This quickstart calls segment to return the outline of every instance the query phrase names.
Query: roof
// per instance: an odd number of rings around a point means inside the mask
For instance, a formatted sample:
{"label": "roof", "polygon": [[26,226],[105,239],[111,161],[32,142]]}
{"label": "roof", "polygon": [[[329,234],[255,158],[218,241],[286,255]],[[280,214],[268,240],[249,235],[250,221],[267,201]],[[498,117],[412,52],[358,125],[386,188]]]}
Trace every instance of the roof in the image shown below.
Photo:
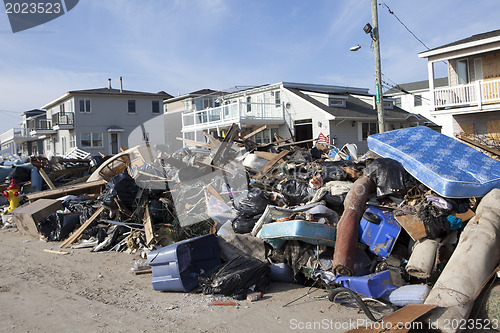
{"label": "roof", "polygon": [[22,115],[26,115],[28,117],[36,116],[42,114],[46,114],[46,110],[37,109],[33,109],[31,110],[25,111],[20,114]]}
{"label": "roof", "polygon": [[[346,107],[330,107],[309,96],[298,89],[292,88],[288,90],[326,112],[332,115],[336,118],[345,119],[354,119],[377,120],[377,113],[371,104],[366,102],[359,98],[350,94],[347,94]],[[394,105],[393,109],[384,109],[384,115],[387,120],[405,120],[410,116],[414,115]],[[418,115],[423,119],[427,120],[427,119]],[[431,123],[433,122],[429,121],[427,122]]]}
{"label": "roof", "polygon": [[41,107],[45,109],[49,108],[63,101],[68,98],[72,95],[95,95],[119,96],[123,96],[146,97],[155,97],[163,100],[165,97],[165,95],[160,93],[153,93],[136,91],[115,89],[111,88],[99,88],[95,89],[76,90],[70,91]]}
{"label": "roof", "polygon": [[188,98],[195,97],[199,97],[209,95],[213,95],[215,94],[220,95],[224,93],[222,92],[210,89],[202,89],[197,91],[196,91],[175,97],[169,98],[165,102],[169,103],[182,100]]}
{"label": "roof", "polygon": [[459,49],[464,49],[470,47],[477,46],[500,41],[500,29],[492,31],[478,34],[450,43],[441,46],[419,53],[418,55],[420,58],[427,57]]}
{"label": "roof", "polygon": [[[406,93],[410,93],[415,91],[424,90],[429,90],[429,83],[428,79],[423,81],[420,81],[402,84],[400,84],[386,91],[383,95],[397,94]],[[446,77],[444,78],[439,78],[434,81],[434,86],[437,87],[448,86],[448,78]]]}

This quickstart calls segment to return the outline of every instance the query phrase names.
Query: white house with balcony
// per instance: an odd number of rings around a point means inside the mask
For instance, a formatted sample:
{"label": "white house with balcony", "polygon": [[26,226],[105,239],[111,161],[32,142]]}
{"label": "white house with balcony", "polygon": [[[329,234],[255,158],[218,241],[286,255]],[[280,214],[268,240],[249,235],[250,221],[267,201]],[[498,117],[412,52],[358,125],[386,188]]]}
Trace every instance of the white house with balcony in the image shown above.
{"label": "white house with balcony", "polygon": [[[202,109],[186,109],[182,115],[182,133],[184,138],[199,141],[206,141],[204,132],[223,137],[233,123],[237,124],[244,135],[249,134],[266,124],[266,129],[249,138],[257,143],[267,143],[275,141],[276,137],[286,138],[292,136],[296,142],[310,140],[309,147],[313,144],[312,139],[316,139],[322,134],[330,140],[330,144],[340,147],[347,143],[356,143],[360,152],[365,152],[367,148],[366,140],[368,136],[377,132],[377,117],[374,101],[374,96],[368,93],[368,89],[340,86],[280,82],[256,87],[231,93],[220,94],[213,106]],[[435,125],[424,117],[409,113],[394,105],[393,100],[384,100],[384,109],[386,128],[395,129],[416,125]]]}
{"label": "white house with balcony", "polygon": [[[479,34],[417,54],[422,58],[427,58],[431,109],[430,114],[436,118],[436,122],[440,123],[442,119],[449,119],[443,127],[443,133],[452,136],[462,133],[500,141],[500,29],[489,32]],[[448,86],[437,86],[435,76],[435,64],[442,61],[447,62],[448,74]]]}
{"label": "white house with balcony", "polygon": [[120,152],[120,147],[129,147],[129,135],[138,127],[140,131],[140,137],[134,141],[133,145],[152,140],[160,143],[163,139],[163,127],[149,132],[143,124],[163,114],[163,99],[172,97],[164,92],[154,93],[117,89],[112,89],[110,79],[107,88],[70,91],[43,106],[42,109],[46,110],[46,121],[51,127],[47,129],[37,129],[34,133],[44,138],[44,147],[46,155],[64,155],[75,146],[93,155],[111,155]]}

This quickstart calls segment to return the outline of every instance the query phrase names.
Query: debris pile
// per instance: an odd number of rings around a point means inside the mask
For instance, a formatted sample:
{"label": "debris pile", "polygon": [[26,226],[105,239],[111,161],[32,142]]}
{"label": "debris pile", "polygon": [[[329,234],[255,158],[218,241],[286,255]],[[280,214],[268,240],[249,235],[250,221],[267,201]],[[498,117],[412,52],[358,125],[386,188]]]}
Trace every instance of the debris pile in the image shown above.
{"label": "debris pile", "polygon": [[148,262],[135,269],[136,273],[152,272],[154,290],[189,291],[197,288],[205,294],[222,294],[242,301],[252,292],[265,293],[269,284],[275,281],[314,284],[330,291],[329,301],[351,298],[374,321],[381,319],[369,305],[375,300],[390,309],[400,309],[390,316],[407,312],[413,314],[412,320],[424,320],[439,328],[444,320],[469,318],[475,301],[488,281],[494,281],[500,259],[500,162],[425,127],[410,128],[369,136],[370,152],[358,157],[355,145],[349,145],[340,150],[320,144],[309,150],[302,148],[290,138],[259,145],[242,135],[234,124],[222,140],[206,134],[207,143],[183,139],[186,147],[170,155],[152,150],[148,145],[132,148],[110,157],[78,159],[32,159],[27,169],[13,173],[7,179],[21,185],[21,206],[3,216],[4,224],[15,223],[19,231],[51,241],[62,241],[60,247],[89,248],[93,251],[123,251],[139,255]]}

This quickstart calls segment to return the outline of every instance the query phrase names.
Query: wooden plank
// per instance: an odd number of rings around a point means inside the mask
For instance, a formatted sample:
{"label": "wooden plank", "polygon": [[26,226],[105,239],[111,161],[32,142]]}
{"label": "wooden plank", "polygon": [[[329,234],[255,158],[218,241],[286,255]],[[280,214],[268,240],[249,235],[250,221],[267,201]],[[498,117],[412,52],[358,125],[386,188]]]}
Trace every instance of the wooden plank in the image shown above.
{"label": "wooden plank", "polygon": [[152,225],[151,219],[148,206],[146,206],[144,216],[143,222],[145,231],[146,242],[146,246],[147,244],[149,246],[154,239],[154,235]]}
{"label": "wooden plank", "polygon": [[395,216],[395,218],[401,226],[405,229],[412,239],[416,241],[427,236],[426,233],[424,223],[415,217],[410,215],[403,215],[399,216]]}
{"label": "wooden plank", "polygon": [[46,173],[41,167],[39,170],[38,170],[40,174],[51,190],[56,188],[54,184],[52,182],[49,177]]}
{"label": "wooden plank", "polygon": [[175,139],[182,141],[186,143],[187,145],[196,147],[196,146],[210,149],[210,145],[209,144],[196,141],[188,139],[178,137]]}
{"label": "wooden plank", "polygon": [[268,160],[272,160],[273,158],[277,156],[277,154],[268,152],[259,151],[255,151],[252,153],[258,156]]}
{"label": "wooden plank", "polygon": [[310,139],[308,140],[304,140],[291,143],[286,143],[277,145],[277,147],[281,147],[286,146],[296,145],[304,143],[311,142],[315,141],[317,139]]}
{"label": "wooden plank", "polygon": [[62,208],[62,204],[60,200],[46,199],[41,199],[34,202],[24,206],[19,207],[12,211],[12,215],[18,229],[21,233],[28,234],[37,238],[39,233],[37,226],[37,222],[43,220],[53,213]]}
{"label": "wooden plank", "polygon": [[265,165],[261,170],[261,172],[265,173],[266,172],[271,168],[280,160],[290,152],[289,150],[284,150],[278,154]]}
{"label": "wooden plank", "polygon": [[210,194],[217,198],[220,201],[224,203],[226,203],[226,202],[220,195],[213,187],[213,186],[209,184],[207,185],[206,186],[207,190],[211,193]]}
{"label": "wooden plank", "polygon": [[70,253],[69,252],[61,251],[57,251],[49,249],[45,249],[42,251],[49,253],[62,255],[66,255]]}
{"label": "wooden plank", "polygon": [[261,127],[248,134],[244,136],[243,135],[243,139],[248,139],[256,134],[257,134],[263,131],[268,128],[268,125],[265,125]]}
{"label": "wooden plank", "polygon": [[77,230],[68,237],[59,247],[61,248],[65,248],[72,244],[86,229],[96,218],[98,218],[104,209],[105,208],[101,205],[87,221]]}
{"label": "wooden plank", "polygon": [[99,191],[106,185],[106,181],[102,179],[91,182],[80,183],[72,185],[60,187],[55,189],[42,191],[38,192],[30,193],[26,195],[27,200],[31,202],[43,198],[50,198],[52,199],[64,196],[69,194],[73,194],[92,193],[95,191]]}

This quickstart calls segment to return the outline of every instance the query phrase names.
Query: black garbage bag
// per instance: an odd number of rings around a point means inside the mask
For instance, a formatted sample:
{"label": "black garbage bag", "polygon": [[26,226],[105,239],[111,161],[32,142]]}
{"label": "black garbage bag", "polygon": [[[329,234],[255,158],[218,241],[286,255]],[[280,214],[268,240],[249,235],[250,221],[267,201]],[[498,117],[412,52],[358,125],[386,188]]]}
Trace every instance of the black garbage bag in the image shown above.
{"label": "black garbage bag", "polygon": [[377,185],[377,196],[380,197],[389,195],[404,196],[408,190],[416,185],[416,181],[404,168],[400,162],[389,158],[378,158],[369,163],[364,170],[364,174],[372,179]]}
{"label": "black garbage bag", "polygon": [[288,202],[288,206],[294,206],[303,203],[307,202],[312,199],[314,195],[315,189],[310,188],[307,182],[300,181],[291,179],[280,183],[277,186],[278,191],[282,194]]}
{"label": "black garbage bag", "polygon": [[31,180],[31,168],[27,167],[15,166],[14,165],[12,170],[9,174],[7,178],[8,183],[10,183],[14,178],[14,182],[19,185],[20,184]]}
{"label": "black garbage bag", "polygon": [[254,227],[259,218],[263,215],[261,214],[260,214],[253,217],[246,217],[243,215],[238,215],[232,222],[232,227],[234,232],[239,234],[250,233]]}
{"label": "black garbage bag", "polygon": [[311,151],[301,150],[297,150],[291,155],[290,156],[287,160],[288,163],[296,163],[294,164],[308,163],[312,161]]}
{"label": "black garbage bag", "polygon": [[262,214],[267,206],[271,201],[268,197],[267,193],[258,188],[252,188],[247,192],[246,196],[244,195],[235,198],[234,204],[235,208],[238,212],[238,215],[241,215],[245,217],[252,217],[259,214]]}
{"label": "black garbage bag", "polygon": [[37,222],[37,226],[40,233],[49,241],[59,241],[63,240],[73,231],[80,221],[79,214],[72,213],[68,214],[58,213],[53,213],[43,220]]}
{"label": "black garbage bag", "polygon": [[450,211],[436,206],[431,203],[432,202],[422,201],[417,208],[417,216],[421,219],[424,224],[425,229],[427,237],[431,239],[441,238],[447,235],[450,231],[450,224],[448,220],[447,221],[447,216],[450,215]]}
{"label": "black garbage bag", "polygon": [[344,180],[347,180],[347,174],[342,167],[348,166],[350,164],[345,161],[324,161],[318,163],[320,167],[321,172],[321,176],[324,182]]}
{"label": "black garbage bag", "polygon": [[127,173],[127,169],[124,172],[117,175],[112,178],[106,185],[105,189],[98,199],[100,201],[106,206],[113,209],[117,209],[118,207],[115,201],[115,198],[119,200],[120,204],[123,204],[129,211],[133,211],[134,202],[138,191],[138,187],[135,182],[135,180]]}
{"label": "black garbage bag", "polygon": [[213,269],[198,276],[198,282],[204,294],[222,294],[226,296],[237,296],[247,292],[249,288],[255,285],[254,291],[265,292],[271,281],[270,277],[271,271],[269,264],[262,262],[258,259],[239,256]]}

